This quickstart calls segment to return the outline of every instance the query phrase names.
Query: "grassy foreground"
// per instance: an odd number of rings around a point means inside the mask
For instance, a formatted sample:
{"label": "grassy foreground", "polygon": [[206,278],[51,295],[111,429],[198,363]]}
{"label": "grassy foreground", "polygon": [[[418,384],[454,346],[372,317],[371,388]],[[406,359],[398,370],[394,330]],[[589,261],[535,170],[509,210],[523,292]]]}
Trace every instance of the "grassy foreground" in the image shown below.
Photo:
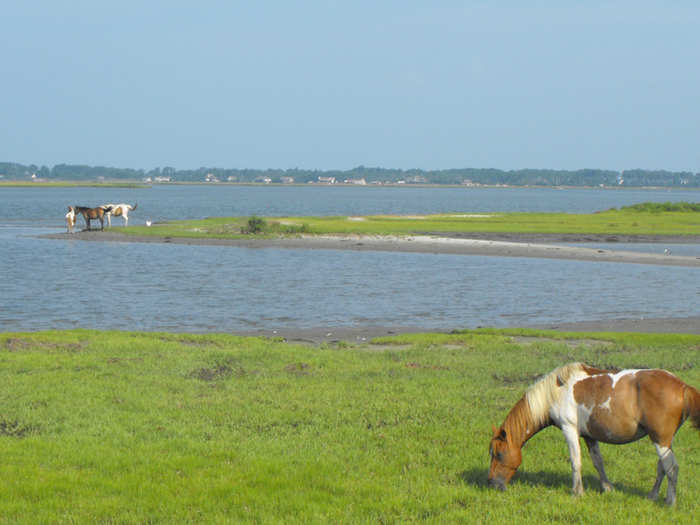
{"label": "grassy foreground", "polygon": [[696,523],[700,507],[700,438],[688,423],[678,433],[674,447],[680,466],[678,505],[674,510],[644,498],[654,481],[656,457],[649,439],[625,446],[601,445],[616,492],[601,495],[590,459],[584,456],[585,496],[575,500],[570,494],[571,477],[565,440],[558,429],[546,429],[525,447],[523,465],[507,493],[500,493],[485,487],[491,424],[498,424],[536,376],[572,360],[617,367],[665,367],[693,385],[700,386],[700,336],[620,334],[562,334],[528,331],[472,331],[456,334],[421,334],[382,339],[358,347],[344,343],[312,347],[259,338],[240,338],[235,336],[79,331],[0,334],[0,523]]}
{"label": "grassy foreground", "polygon": [[391,216],[385,215],[354,217],[280,217],[260,219],[243,217],[213,218],[195,221],[179,221],[156,225],[152,227],[131,227],[123,234],[200,238],[231,238],[242,237],[251,220],[262,220],[265,225],[258,233],[270,235],[306,233],[315,234],[346,234],[405,235],[425,233],[528,233],[650,235],[696,235],[700,233],[700,205],[687,203],[659,205],[647,204],[589,214],[549,213],[493,213],[483,214],[461,213],[415,216]]}

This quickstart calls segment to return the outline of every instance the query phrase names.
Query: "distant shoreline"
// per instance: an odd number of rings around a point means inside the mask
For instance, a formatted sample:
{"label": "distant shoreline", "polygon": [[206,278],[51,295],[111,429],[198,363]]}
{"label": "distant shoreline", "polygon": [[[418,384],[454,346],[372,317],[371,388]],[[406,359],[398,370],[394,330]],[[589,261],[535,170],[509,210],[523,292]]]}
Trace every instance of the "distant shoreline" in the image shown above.
{"label": "distant shoreline", "polygon": [[[280,249],[309,249],[404,252],[413,253],[522,257],[644,264],[700,268],[700,257],[665,255],[661,245],[658,253],[646,253],[614,250],[615,243],[630,242],[656,243],[700,243],[700,236],[665,236],[601,235],[491,234],[474,235],[470,234],[448,237],[441,235],[383,236],[361,235],[304,235],[295,237],[234,239],[140,236],[111,231],[78,231],[74,234],[60,233],[41,235],[40,238],[59,240],[77,240],[97,242],[126,242],[239,247],[255,249],[273,248]],[[561,245],[552,243],[573,243],[577,242],[597,242],[610,244],[613,249],[599,249]]]}
{"label": "distant shoreline", "polygon": [[39,181],[17,180],[0,180],[0,187],[39,188],[64,187],[118,187],[143,189],[158,186],[243,186],[266,187],[316,187],[371,188],[439,188],[486,189],[541,189],[564,190],[604,190],[623,191],[627,190],[638,191],[679,190],[700,192],[700,187],[693,186],[671,185],[666,186],[652,185],[645,186],[595,185],[544,185],[522,184],[494,184],[480,183],[471,185],[447,183],[406,183],[392,182],[370,183],[363,185],[341,182],[331,184],[315,182],[298,182],[288,183],[274,182],[270,183],[221,181],[217,182],[195,181],[147,182],[140,180],[126,180],[122,181],[114,180],[105,181],[87,180],[83,181],[73,180],[43,180]]}

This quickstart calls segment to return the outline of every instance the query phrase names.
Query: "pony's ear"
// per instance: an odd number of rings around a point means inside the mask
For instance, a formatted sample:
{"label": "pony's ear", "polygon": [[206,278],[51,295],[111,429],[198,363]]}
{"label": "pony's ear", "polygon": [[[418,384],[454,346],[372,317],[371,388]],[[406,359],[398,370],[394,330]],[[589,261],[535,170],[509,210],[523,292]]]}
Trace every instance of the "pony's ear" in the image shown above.
{"label": "pony's ear", "polygon": [[506,437],[507,437],[505,429],[501,428],[498,438],[501,440],[506,441]]}

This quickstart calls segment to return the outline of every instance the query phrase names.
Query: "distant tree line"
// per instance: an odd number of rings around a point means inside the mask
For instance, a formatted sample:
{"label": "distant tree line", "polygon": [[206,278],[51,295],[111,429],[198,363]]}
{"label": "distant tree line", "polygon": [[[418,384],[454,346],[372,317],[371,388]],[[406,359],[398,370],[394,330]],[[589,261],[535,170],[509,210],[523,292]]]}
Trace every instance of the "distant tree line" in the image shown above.
{"label": "distant tree line", "polygon": [[59,164],[52,167],[0,162],[0,180],[63,180],[67,181],[122,180],[169,179],[174,182],[202,182],[209,176],[221,182],[251,183],[266,180],[275,183],[289,182],[292,178],[295,183],[317,182],[320,177],[333,177],[339,182],[364,179],[367,184],[382,183],[457,185],[469,184],[478,185],[546,186],[625,186],[700,187],[700,173],[634,169],[621,172],[597,169],[563,170],[531,169],[509,170],[470,168],[441,170],[395,169],[360,166],[349,170],[262,169],[245,169],[201,168],[193,170],[179,170],[172,167],[161,167],[150,170],[80,165]]}

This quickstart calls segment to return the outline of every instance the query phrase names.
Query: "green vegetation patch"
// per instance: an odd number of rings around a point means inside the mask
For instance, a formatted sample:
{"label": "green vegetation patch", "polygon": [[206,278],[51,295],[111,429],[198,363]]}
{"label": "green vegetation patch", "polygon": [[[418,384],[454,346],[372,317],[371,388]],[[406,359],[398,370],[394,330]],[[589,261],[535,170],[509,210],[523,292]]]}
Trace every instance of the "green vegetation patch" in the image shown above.
{"label": "green vegetation patch", "polygon": [[374,340],[369,343],[315,346],[288,344],[279,340],[216,335],[77,331],[0,334],[0,522],[17,523],[575,523],[694,523],[700,509],[700,478],[694,474],[700,466],[697,432],[686,423],[673,444],[680,466],[678,506],[673,510],[644,498],[656,474],[656,454],[648,439],[625,446],[601,445],[608,473],[618,490],[601,495],[592,463],[584,456],[583,475],[586,494],[577,500],[570,495],[571,474],[565,442],[559,430],[549,429],[534,437],[524,450],[524,462],[510,489],[503,494],[486,487],[491,424],[499,424],[530,382],[559,365],[576,360],[607,367],[664,367],[694,386],[700,386],[700,336],[651,334],[562,334],[547,331],[480,330],[446,334],[415,334]]}
{"label": "green vegetation patch", "polygon": [[126,234],[200,238],[241,238],[253,235],[270,237],[283,235],[314,234],[414,235],[419,234],[494,233],[570,234],[639,235],[700,235],[700,204],[688,203],[646,203],[635,206],[589,214],[549,213],[455,213],[419,216],[377,215],[373,216],[291,217],[210,218],[198,221],[182,221],[155,225],[151,227],[132,227],[123,230]]}

